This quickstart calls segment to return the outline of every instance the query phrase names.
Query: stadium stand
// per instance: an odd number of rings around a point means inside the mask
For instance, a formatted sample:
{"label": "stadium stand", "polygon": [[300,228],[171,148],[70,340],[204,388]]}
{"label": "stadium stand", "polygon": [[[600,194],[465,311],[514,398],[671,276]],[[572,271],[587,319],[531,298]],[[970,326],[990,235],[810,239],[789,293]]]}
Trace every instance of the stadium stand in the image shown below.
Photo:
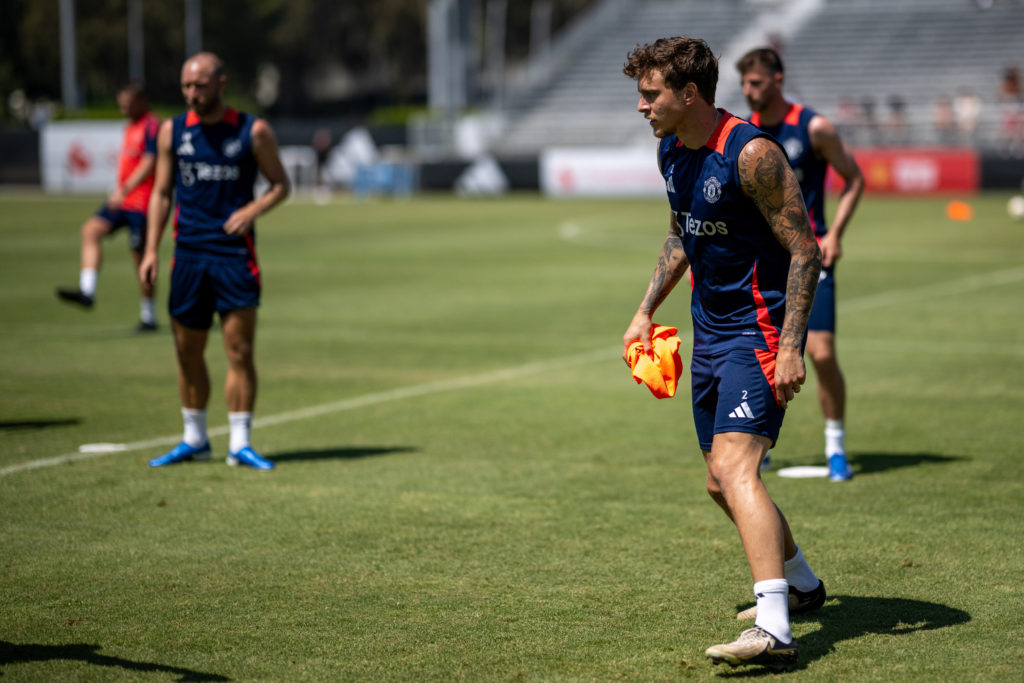
{"label": "stadium stand", "polygon": [[[1004,145],[1002,124],[1008,104],[998,102],[999,78],[1009,64],[1024,66],[1024,4],[1019,0],[794,0],[785,3],[778,0],[604,0],[576,27],[565,32],[572,37],[570,46],[555,44],[552,52],[562,57],[545,72],[535,64],[528,65],[529,72],[544,74],[506,97],[503,113],[507,126],[496,151],[503,154],[529,153],[553,145],[616,145],[649,138],[649,130],[635,111],[635,84],[620,74],[627,52],[635,45],[669,35],[683,34],[704,37],[722,60],[718,104],[738,114],[747,113],[733,74],[733,61],[747,49],[779,40],[787,67],[787,88],[792,98],[807,102],[836,121],[853,127],[855,144],[930,144],[940,141],[931,124],[936,98],[944,94],[955,100],[970,90],[977,97],[977,126],[972,132],[959,134],[955,142],[996,149]],[[892,109],[898,108],[909,124],[904,128],[888,127]],[[873,104],[877,127],[864,118],[865,101]],[[855,106],[841,110],[844,98]]]}
{"label": "stadium stand", "polygon": [[969,89],[981,102],[975,134],[960,136],[960,141],[987,147],[999,147],[1001,109],[998,99],[999,79],[1008,63],[1024,64],[1024,5],[1017,1],[984,4],[969,0],[830,0],[786,48],[787,84],[795,96],[812,104],[835,119],[840,98],[846,96],[861,104],[866,96],[876,99],[879,130],[871,139],[872,132],[860,130],[856,141],[862,144],[888,144],[886,125],[891,98],[898,97],[906,104],[906,118],[912,122],[910,142],[925,144],[939,141],[931,123],[936,97],[945,94],[954,100]]}
{"label": "stadium stand", "polygon": [[759,11],[755,5],[737,0],[717,2],[682,2],[646,1],[626,4],[612,0],[603,6],[604,21],[591,26],[591,35],[579,45],[569,59],[532,93],[532,100],[521,96],[506,109],[505,116],[510,125],[499,147],[504,152],[534,151],[549,145],[607,145],[624,144],[650,135],[649,129],[634,109],[636,94],[635,83],[621,74],[627,53],[636,45],[669,34],[687,33],[705,38],[714,48],[727,42],[737,28],[753,21]]}

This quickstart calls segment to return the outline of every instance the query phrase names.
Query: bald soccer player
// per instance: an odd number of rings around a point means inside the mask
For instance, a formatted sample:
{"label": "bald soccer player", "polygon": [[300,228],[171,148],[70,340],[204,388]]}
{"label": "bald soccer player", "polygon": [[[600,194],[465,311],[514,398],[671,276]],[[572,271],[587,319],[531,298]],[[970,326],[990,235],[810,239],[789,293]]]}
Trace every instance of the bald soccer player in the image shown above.
{"label": "bald soccer player", "polygon": [[[189,110],[162,124],[158,137],[155,188],[149,206],[146,250],[140,268],[141,281],[151,283],[157,280],[159,243],[175,198],[175,247],[168,307],[175,343],[184,430],[182,442],[169,452],[150,461],[152,468],[211,458],[206,421],[210,384],[204,353],[215,312],[219,316],[228,362],[225,390],[230,428],[227,463],[265,470],[273,469],[275,463],[258,455],[249,442],[257,385],[254,344],[261,285],[256,249],[255,219],[286,199],[291,187],[281,162],[274,133],[266,121],[225,105],[223,95],[227,81],[222,61],[213,53],[199,53],[186,60],[181,72],[181,89]],[[269,188],[260,198],[253,195],[258,171],[268,180]]]}

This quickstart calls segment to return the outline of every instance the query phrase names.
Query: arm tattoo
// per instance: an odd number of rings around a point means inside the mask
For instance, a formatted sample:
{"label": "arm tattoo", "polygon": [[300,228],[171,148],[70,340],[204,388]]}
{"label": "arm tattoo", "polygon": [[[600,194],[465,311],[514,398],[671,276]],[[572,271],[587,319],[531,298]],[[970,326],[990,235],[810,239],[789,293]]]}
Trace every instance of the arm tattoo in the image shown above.
{"label": "arm tattoo", "polygon": [[644,298],[640,308],[651,315],[665,299],[685,272],[689,264],[682,245],[682,238],[678,225],[673,217],[669,232],[665,240],[658,262]]}
{"label": "arm tattoo", "polygon": [[810,226],[803,198],[794,174],[778,146],[764,138],[755,138],[744,147],[739,156],[740,183],[744,192],[755,204],[768,223],[777,240],[789,251],[791,258],[787,285],[785,314],[780,342],[782,346],[800,347],[802,342],[821,267],[821,253]]}

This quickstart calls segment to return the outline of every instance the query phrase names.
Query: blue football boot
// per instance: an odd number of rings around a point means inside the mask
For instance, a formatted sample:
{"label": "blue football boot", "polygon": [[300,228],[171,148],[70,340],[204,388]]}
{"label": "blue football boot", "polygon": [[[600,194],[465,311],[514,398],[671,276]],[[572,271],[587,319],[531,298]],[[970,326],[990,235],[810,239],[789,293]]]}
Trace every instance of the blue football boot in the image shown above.
{"label": "blue football boot", "polygon": [[233,466],[242,465],[262,470],[270,470],[275,468],[275,463],[258,455],[251,447],[248,446],[228,455],[226,459],[227,464]]}
{"label": "blue football boot", "polygon": [[853,473],[848,465],[844,454],[835,454],[828,457],[829,471],[829,479],[833,482],[838,482],[847,481],[853,478]]}
{"label": "blue football boot", "polygon": [[174,449],[164,455],[149,461],[150,467],[160,467],[190,461],[202,461],[209,460],[211,456],[211,449],[208,441],[199,447],[193,447],[184,442],[179,443]]}

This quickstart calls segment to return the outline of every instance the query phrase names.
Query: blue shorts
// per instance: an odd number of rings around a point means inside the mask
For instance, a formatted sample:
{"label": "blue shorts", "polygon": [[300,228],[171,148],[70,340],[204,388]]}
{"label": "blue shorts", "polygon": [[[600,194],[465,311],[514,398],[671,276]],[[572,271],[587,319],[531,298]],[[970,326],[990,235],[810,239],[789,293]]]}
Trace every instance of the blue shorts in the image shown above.
{"label": "blue shorts", "polygon": [[210,329],[214,312],[222,315],[235,310],[258,307],[260,302],[261,284],[259,269],[255,261],[247,257],[223,257],[208,255],[185,254],[177,251],[172,266],[168,310],[171,317],[184,326],[195,329]]}
{"label": "blue shorts", "polygon": [[[773,445],[777,440],[785,412],[778,404],[774,392],[774,355],[745,348],[736,348],[714,356],[694,355],[691,365],[693,412],[700,450],[710,451],[715,433],[743,432],[761,435],[770,439]],[[758,354],[767,357],[762,362]]]}
{"label": "blue shorts", "polygon": [[110,223],[112,227],[111,234],[124,226],[128,226],[130,230],[130,246],[132,250],[140,253],[144,250],[146,233],[146,216],[144,212],[119,209],[111,209],[108,204],[103,204],[95,215]]}
{"label": "blue shorts", "polygon": [[836,322],[835,287],[834,266],[829,268],[823,268],[819,277],[816,293],[809,316],[807,327],[808,331],[818,331],[835,332]]}

